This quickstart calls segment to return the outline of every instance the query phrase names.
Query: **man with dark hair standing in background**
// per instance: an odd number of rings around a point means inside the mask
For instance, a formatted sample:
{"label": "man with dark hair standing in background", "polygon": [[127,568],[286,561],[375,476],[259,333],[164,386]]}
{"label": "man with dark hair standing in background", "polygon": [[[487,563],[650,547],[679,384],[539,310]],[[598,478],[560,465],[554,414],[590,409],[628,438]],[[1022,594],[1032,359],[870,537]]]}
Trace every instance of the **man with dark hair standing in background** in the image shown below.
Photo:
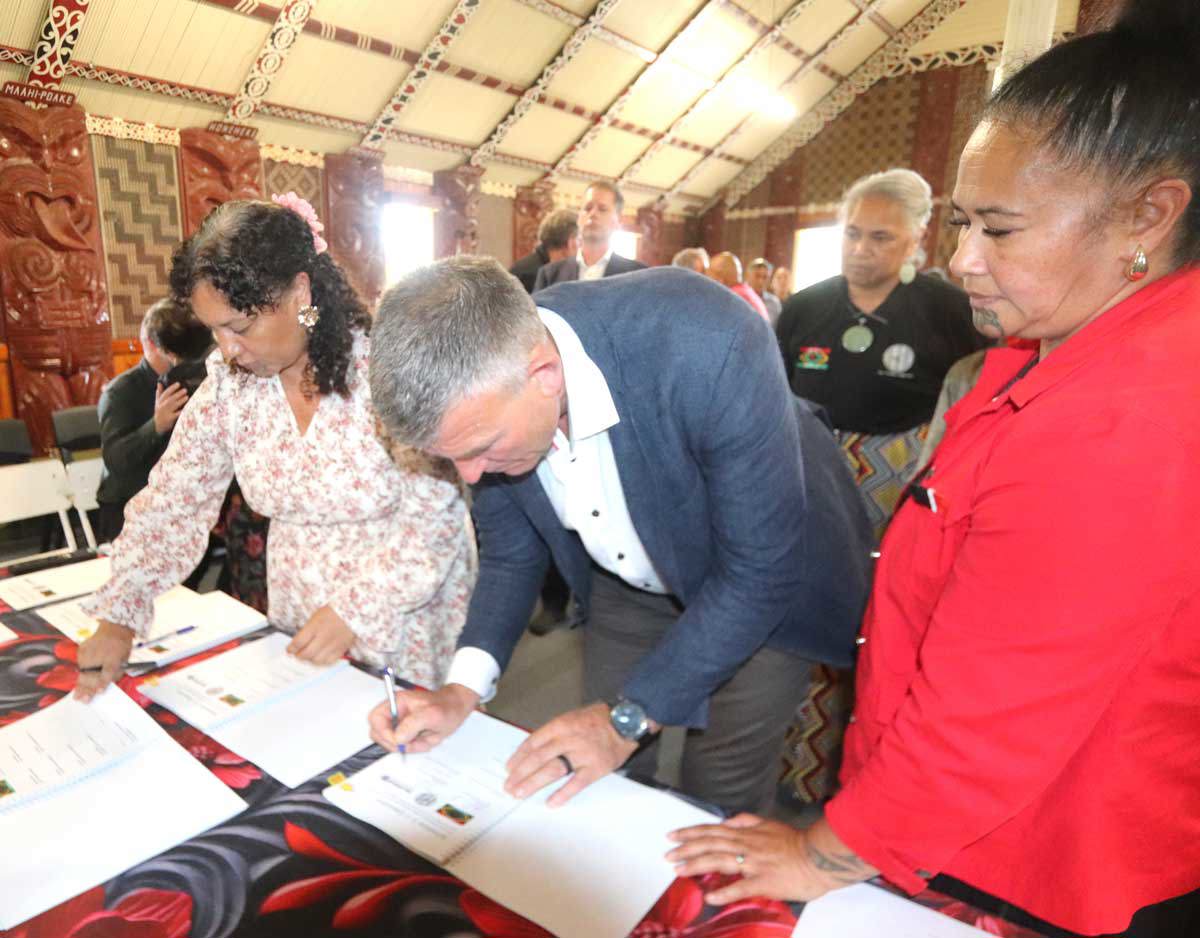
{"label": "man with dark hair standing in background", "polygon": [[587,187],[578,215],[580,241],[577,254],[547,265],[538,272],[534,289],[538,290],[556,283],[578,280],[594,280],[645,268],[646,264],[614,254],[611,245],[612,235],[620,229],[624,198],[618,187],[606,181],[598,180]]}
{"label": "man with dark hair standing in background", "polygon": [[518,278],[527,292],[533,292],[538,272],[545,265],[575,256],[578,249],[578,225],[576,213],[569,209],[558,209],[547,215],[538,227],[538,244],[533,252],[517,260],[508,271]]}

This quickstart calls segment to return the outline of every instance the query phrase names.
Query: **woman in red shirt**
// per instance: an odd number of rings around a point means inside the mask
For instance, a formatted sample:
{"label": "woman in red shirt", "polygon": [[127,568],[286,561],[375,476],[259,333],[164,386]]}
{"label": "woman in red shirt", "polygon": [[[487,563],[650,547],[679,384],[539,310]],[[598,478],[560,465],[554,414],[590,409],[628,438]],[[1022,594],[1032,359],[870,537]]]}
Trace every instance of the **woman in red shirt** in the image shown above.
{"label": "woman in red shirt", "polygon": [[962,155],[952,205],[960,242],[951,266],[970,296],[976,328],[990,337],[1037,339],[1039,350],[994,349],[974,390],[947,414],[947,435],[887,532],[860,643],[858,701],[847,738],[841,790],[818,823],[803,831],[747,815],[678,833],[681,872],[741,872],[744,877],[709,898],[722,903],[755,893],[804,900],[878,873],[915,894],[929,883],[950,892],[967,884],[968,897],[1052,935],[1200,936],[1200,554],[1193,542],[1200,505],[1200,273],[1200,72],[1200,8],[1194,0],[1140,0],[1108,31],[1086,35],[1053,49],[1011,78],[994,96]]}

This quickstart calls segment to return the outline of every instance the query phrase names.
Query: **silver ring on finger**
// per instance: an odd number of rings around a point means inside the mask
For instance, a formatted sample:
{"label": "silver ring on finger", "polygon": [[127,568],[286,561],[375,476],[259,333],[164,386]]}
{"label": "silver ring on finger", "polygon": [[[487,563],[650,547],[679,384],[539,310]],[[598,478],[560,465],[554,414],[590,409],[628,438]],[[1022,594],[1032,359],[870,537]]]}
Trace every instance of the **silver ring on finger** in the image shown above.
{"label": "silver ring on finger", "polygon": [[743,867],[746,859],[744,853],[738,853],[735,857],[735,862],[739,868],[739,869]]}

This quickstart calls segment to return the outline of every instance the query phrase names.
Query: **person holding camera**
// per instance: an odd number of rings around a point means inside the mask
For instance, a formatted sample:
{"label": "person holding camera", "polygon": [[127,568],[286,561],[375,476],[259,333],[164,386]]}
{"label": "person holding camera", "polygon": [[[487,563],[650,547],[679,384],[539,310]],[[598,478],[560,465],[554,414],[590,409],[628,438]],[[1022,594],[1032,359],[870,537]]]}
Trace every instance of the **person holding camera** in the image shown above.
{"label": "person holding camera", "polygon": [[99,507],[98,536],[102,542],[114,540],[123,528],[125,504],[146,486],[149,473],[165,451],[176,422],[186,402],[205,376],[204,359],[214,343],[209,329],[194,316],[190,309],[167,298],[154,303],[144,315],[139,334],[144,356],[136,366],[113,379],[103,390],[98,406],[104,467],[97,495]]}

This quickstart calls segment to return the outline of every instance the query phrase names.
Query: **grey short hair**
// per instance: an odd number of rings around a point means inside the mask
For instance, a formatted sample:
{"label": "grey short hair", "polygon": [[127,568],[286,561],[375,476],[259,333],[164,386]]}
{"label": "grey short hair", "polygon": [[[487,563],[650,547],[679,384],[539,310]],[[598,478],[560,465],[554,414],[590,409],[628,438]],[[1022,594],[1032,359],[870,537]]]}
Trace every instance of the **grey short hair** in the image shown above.
{"label": "grey short hair", "polygon": [[552,212],[545,217],[538,228],[538,240],[546,249],[560,249],[566,247],[571,237],[578,233],[577,213],[569,209],[560,209]]}
{"label": "grey short hair", "polygon": [[394,441],[421,449],[433,443],[448,409],[475,392],[506,387],[519,388],[524,380],[528,352],[548,334],[521,283],[491,257],[460,255],[414,270],[386,291],[380,301],[371,334],[369,378],[373,407]]}
{"label": "grey short hair", "polygon": [[708,267],[710,262],[708,252],[702,247],[689,247],[681,250],[675,254],[672,260],[672,266],[682,267],[690,269],[694,269],[694,260],[700,260],[704,268]]}
{"label": "grey short hair", "polygon": [[901,205],[911,222],[913,232],[918,234],[928,225],[933,209],[931,186],[917,173],[905,168],[894,168],[886,171],[867,175],[854,182],[847,190],[843,198],[839,212],[839,218],[843,223],[853,207],[864,198],[871,196],[887,198]]}

